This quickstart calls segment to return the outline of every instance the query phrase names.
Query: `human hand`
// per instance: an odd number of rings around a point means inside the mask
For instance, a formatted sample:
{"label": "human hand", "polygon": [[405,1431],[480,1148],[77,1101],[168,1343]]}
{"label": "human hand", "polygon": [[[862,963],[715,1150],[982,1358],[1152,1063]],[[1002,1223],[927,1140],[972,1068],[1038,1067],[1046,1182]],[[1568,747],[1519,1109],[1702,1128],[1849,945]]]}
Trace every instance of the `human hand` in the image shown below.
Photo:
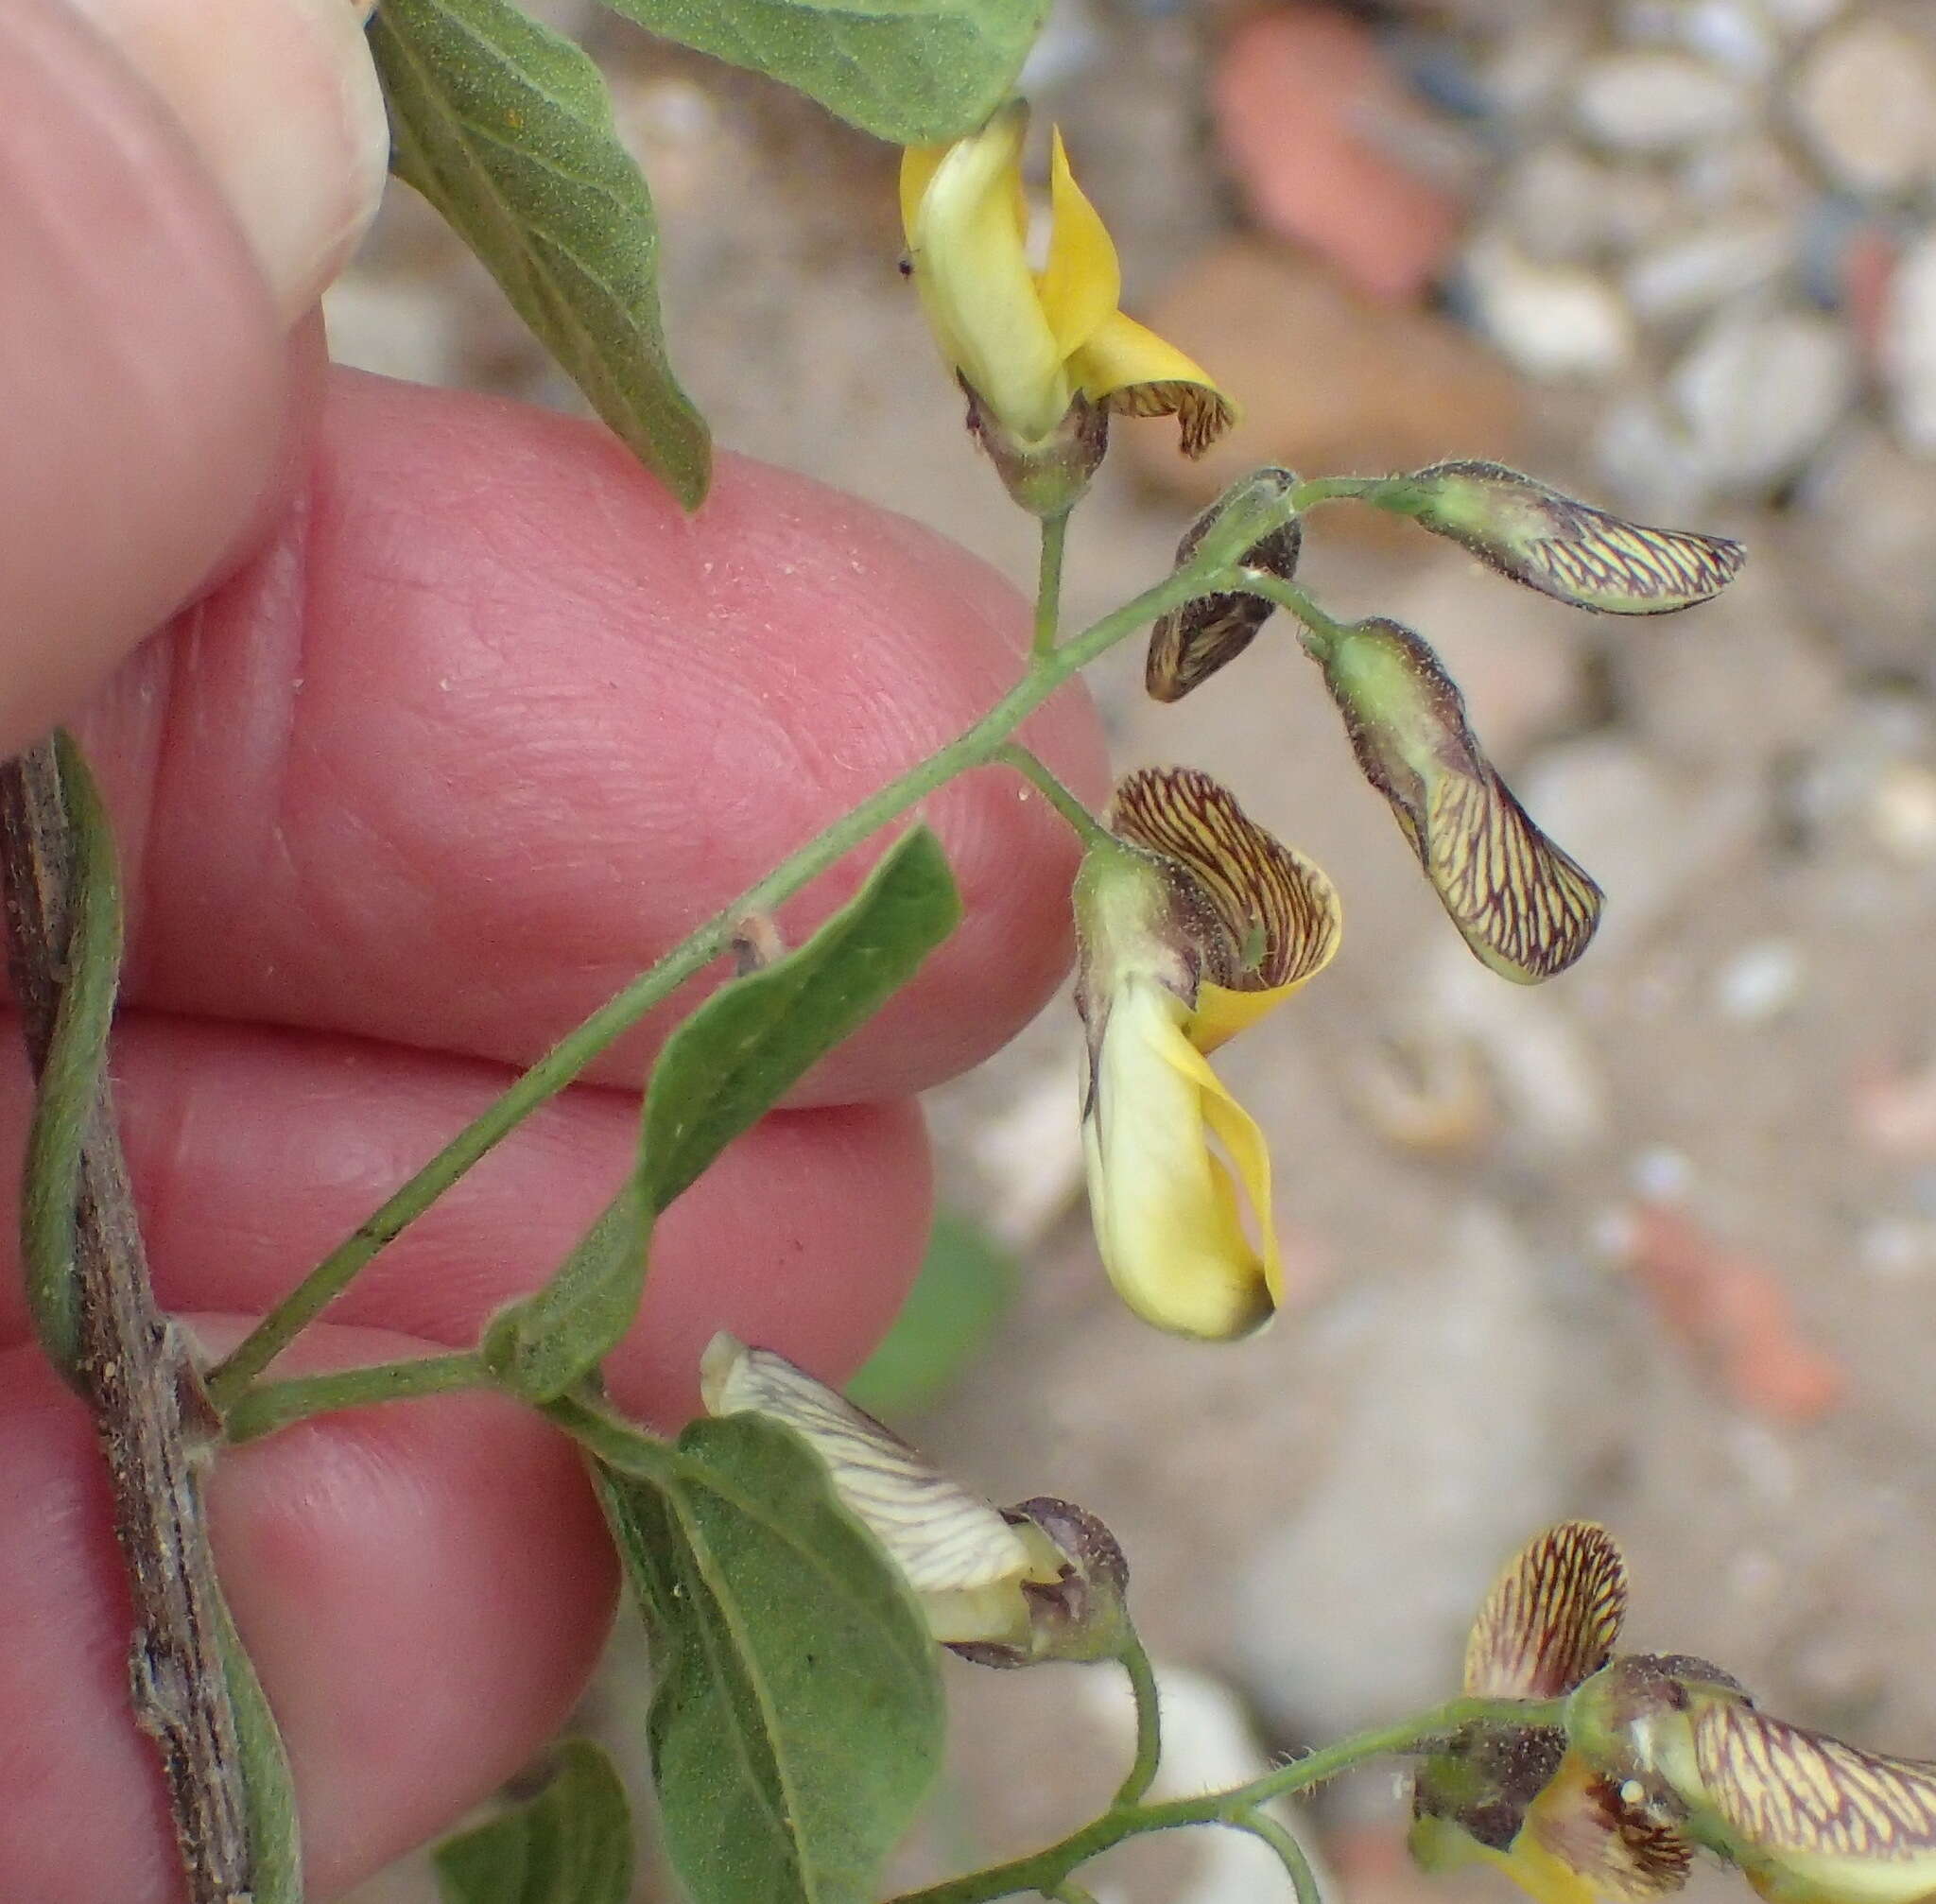
{"label": "human hand", "polygon": [[[110,45],[59,0],[16,0],[0,17],[0,342],[9,455],[0,474],[0,746],[72,718],[114,809],[132,915],[114,1082],[160,1299],[224,1344],[562,1030],[790,847],[980,710],[1012,681],[1026,616],[999,580],[931,534],[788,476],[726,458],[711,503],[689,522],[602,431],[506,405],[324,372],[304,311],[366,218],[375,179],[339,102],[363,99],[360,45],[321,0],[228,0],[225,14],[146,0],[147,39]],[[572,1452],[509,1402],[464,1396],[327,1418],[221,1458],[210,1492],[224,1582],[289,1740],[315,1896],[333,1894],[481,1797],[562,1720],[598,1652],[614,1592],[609,1547]],[[619,1404],[666,1421],[687,1409],[698,1349],[716,1327],[771,1343],[831,1377],[856,1361],[890,1313],[921,1253],[930,1186],[915,1091],[984,1056],[1036,1009],[1065,963],[1072,845],[1060,823],[999,775],[975,774],[929,803],[966,900],[967,923],[912,986],[664,1217],[641,1322],[607,1367]],[[0,1300],[0,1892],[41,1904],[180,1895],[153,1752],[129,1717],[126,1597],[87,1417],[39,1360],[11,1272]],[[611,1192],[630,1157],[641,1073],[664,1015],[540,1115],[388,1251],[290,1359],[317,1367],[469,1342],[492,1310],[543,1280]],[[1061,700],[1028,739],[1088,791],[1100,787],[1101,753],[1080,701]],[[190,15],[225,46],[224,71],[154,51]],[[782,918],[797,935],[854,888],[846,866]],[[16,1057],[0,1090],[0,1138],[18,1147],[28,1082]],[[143,632],[192,597],[165,632],[117,666]]]}

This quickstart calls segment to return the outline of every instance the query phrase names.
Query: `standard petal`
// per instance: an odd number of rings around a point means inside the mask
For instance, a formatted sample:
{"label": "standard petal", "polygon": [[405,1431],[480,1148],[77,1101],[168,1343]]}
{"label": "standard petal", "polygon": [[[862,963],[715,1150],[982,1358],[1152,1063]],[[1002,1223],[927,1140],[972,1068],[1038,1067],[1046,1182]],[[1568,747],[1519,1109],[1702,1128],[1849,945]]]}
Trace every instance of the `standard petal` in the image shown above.
{"label": "standard petal", "polygon": [[1172,345],[1118,311],[1095,331],[1068,361],[1071,373],[1083,391],[1119,413],[1146,417],[1173,415],[1178,417],[1184,454],[1198,458],[1236,421],[1237,408],[1200,366]]}
{"label": "standard petal", "polygon": [[715,1416],[749,1411],[773,1418],[803,1437],[825,1462],[838,1498],[879,1541],[922,1602],[933,1637],[942,1642],[1018,1640],[1029,1626],[1022,1581],[1057,1581],[1062,1567],[1046,1538],[1010,1524],[993,1505],[963,1489],[874,1419],[773,1351],[751,1348],[725,1334],[716,1336],[701,1360],[700,1386],[706,1408]]}
{"label": "standard petal", "polygon": [[1046,265],[1037,284],[1041,303],[1064,360],[1091,338],[1118,309],[1122,280],[1115,248],[1101,218],[1073,178],[1060,130],[1052,130],[1051,172],[1051,232]]}
{"label": "standard petal", "polygon": [[1627,1602],[1627,1576],[1623,1557],[1609,1532],[1595,1523],[1578,1520],[1560,1523],[1536,1536],[1505,1566],[1483,1602],[1469,1637],[1463,1670],[1463,1691],[1473,1697],[1550,1699],[1567,1693],[1605,1664],[1623,1624]]}
{"label": "standard petal", "polygon": [[1340,943],[1341,913],[1335,889],[1323,872],[1249,818],[1228,789],[1198,769],[1144,769],[1124,778],[1115,791],[1107,823],[1117,835],[1183,867],[1208,899],[1226,943],[1210,950],[1188,1034],[1200,1049],[1210,1050],[1280,1003],[1328,963]]}
{"label": "standard petal", "polygon": [[1068,407],[1073,392],[1028,262],[1016,207],[1027,112],[1017,101],[997,113],[982,130],[950,146],[921,191],[909,234],[910,259],[929,321],[947,359],[1005,427],[1025,442],[1040,441],[1055,428]]}
{"label": "standard petal", "polygon": [[[1137,1315],[1174,1333],[1219,1341],[1249,1333],[1270,1317],[1277,1273],[1274,1239],[1266,1233],[1262,1251],[1245,1236],[1237,1189],[1228,1168],[1210,1150],[1205,1079],[1219,1104],[1228,1099],[1181,1029],[1182,1002],[1151,979],[1131,979],[1114,997],[1095,1061],[1095,1081],[1083,1127],[1092,1218],[1102,1259],[1119,1293]],[[1248,1179],[1255,1179],[1255,1158],[1238,1123],[1221,1107],[1218,1118],[1237,1136],[1232,1152]],[[1260,1152],[1262,1141],[1238,1111]]]}

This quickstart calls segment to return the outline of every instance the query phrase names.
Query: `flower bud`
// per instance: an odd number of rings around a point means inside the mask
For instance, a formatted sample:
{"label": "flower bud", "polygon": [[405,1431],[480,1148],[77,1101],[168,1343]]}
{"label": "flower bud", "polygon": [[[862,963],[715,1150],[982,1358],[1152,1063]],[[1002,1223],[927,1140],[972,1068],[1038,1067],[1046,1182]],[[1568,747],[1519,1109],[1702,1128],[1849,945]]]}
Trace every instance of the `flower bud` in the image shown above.
{"label": "flower bud", "polygon": [[[1266,598],[1238,590],[1200,597],[1163,616],[1154,626],[1146,664],[1146,689],[1152,699],[1167,702],[1179,700],[1242,652],[1272,614],[1275,605]],[[1301,553],[1302,525],[1296,516],[1282,520],[1286,498],[1298,482],[1294,472],[1270,465],[1234,486],[1192,523],[1178,545],[1175,564],[1178,568],[1213,549],[1232,530],[1240,539],[1250,520],[1272,521],[1272,526],[1254,541],[1235,540],[1220,559],[1263,569],[1287,580],[1293,579]]]}
{"label": "flower bud", "polygon": [[1368,493],[1368,499],[1462,545],[1503,576],[1574,606],[1606,614],[1649,614],[1676,612],[1712,597],[1735,577],[1746,557],[1741,545],[1722,537],[1637,525],[1574,499],[1528,476],[1489,461],[1454,459],[1392,480]]}
{"label": "flower bud", "polygon": [[1603,894],[1582,869],[1535,826],[1485,755],[1467,719],[1462,695],[1429,646],[1415,632],[1385,618],[1370,618],[1349,626],[1338,639],[1315,649],[1362,771],[1386,798],[1442,903],[1476,955],[1491,969],[1516,982],[1532,984],[1563,971],[1582,955],[1598,926]]}
{"label": "flower bud", "polygon": [[1132,1636],[1125,1606],[1129,1566],[1112,1532],[1098,1518],[1073,1503],[1037,1497],[1003,1512],[1010,1525],[1030,1527],[1047,1538],[1064,1560],[1061,1577],[1051,1584],[1026,1580],[1021,1587],[1028,1607],[1028,1633],[1023,1643],[957,1642],[950,1649],[974,1663],[999,1668],[1012,1668],[1052,1661],[1089,1663],[1119,1657]]}

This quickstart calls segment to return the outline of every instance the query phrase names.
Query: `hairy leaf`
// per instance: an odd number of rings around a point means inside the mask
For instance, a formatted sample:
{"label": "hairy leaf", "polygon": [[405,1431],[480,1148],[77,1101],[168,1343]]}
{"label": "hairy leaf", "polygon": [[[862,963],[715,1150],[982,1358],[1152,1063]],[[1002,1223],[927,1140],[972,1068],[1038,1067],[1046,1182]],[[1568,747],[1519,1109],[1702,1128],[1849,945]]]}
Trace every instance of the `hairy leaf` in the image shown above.
{"label": "hairy leaf", "polygon": [[945,1720],[935,1653],[920,1608],[876,1542],[835,1497],[822,1461],[790,1430],[751,1413],[692,1423],[672,1448],[580,1412],[569,1425],[594,1451],[602,1499],[650,1633],[657,1680],[648,1723],[666,1848],[694,1904],[862,1904],[873,1895],[879,1864],[905,1829],[941,1762]]}
{"label": "hairy leaf", "polygon": [[627,1794],[607,1753],[590,1739],[571,1739],[560,1745],[556,1771],[538,1795],[437,1846],[434,1859],[441,1904],[628,1904],[632,1895],[633,1843]]}
{"label": "hairy leaf", "polygon": [[608,0],[609,5],[665,37],[774,78],[809,95],[839,116],[881,138],[902,144],[935,143],[976,130],[1006,97],[1046,14],[1046,0]]}
{"label": "hairy leaf", "polygon": [[642,1170],[647,1199],[654,1210],[662,1209],[693,1182],[725,1145],[754,1123],[824,1054],[849,1036],[908,978],[959,921],[960,903],[942,851],[930,830],[917,825],[894,843],[853,899],[804,943],[763,969],[731,981],[698,1009],[668,1039],[648,1082],[644,1123]]}
{"label": "hairy leaf", "polygon": [[657,225],[644,178],[617,138],[602,78],[592,61],[571,41],[532,20],[510,0],[383,0],[370,26],[371,43],[383,81],[392,127],[392,170],[424,195],[491,270],[521,317],[573,377],[602,419],[689,510],[704,499],[710,473],[710,441],[703,422],[678,384],[667,361],[657,298]]}
{"label": "hairy leaf", "polygon": [[560,1396],[595,1367],[631,1326],[643,1290],[652,1217],[634,1174],[578,1242],[556,1275],[538,1292],[502,1311],[486,1330],[482,1354],[493,1374],[517,1393],[538,1403]]}

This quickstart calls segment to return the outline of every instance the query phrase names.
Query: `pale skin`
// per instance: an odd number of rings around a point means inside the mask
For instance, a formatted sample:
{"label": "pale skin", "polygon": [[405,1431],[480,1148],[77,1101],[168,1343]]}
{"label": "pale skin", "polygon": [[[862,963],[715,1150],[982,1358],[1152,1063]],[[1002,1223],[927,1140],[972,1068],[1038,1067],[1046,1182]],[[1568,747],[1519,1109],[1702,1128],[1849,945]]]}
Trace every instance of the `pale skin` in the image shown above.
{"label": "pale skin", "polygon": [[[726,457],[707,512],[690,523],[600,430],[496,403],[326,371],[314,320],[285,329],[204,173],[147,91],[51,0],[19,0],[0,20],[0,748],[68,718],[104,781],[122,840],[132,922],[115,1084],[161,1300],[225,1344],[548,1043],[800,840],[982,711],[1017,676],[1030,638],[1026,606],[1000,580],[932,534],[797,477]],[[290,1740],[315,1896],[337,1893],[489,1791],[563,1720],[594,1662],[615,1600],[609,1549],[570,1448],[508,1402],[455,1396],[315,1422],[223,1458],[212,1492],[223,1576]],[[918,1260],[930,1203],[929,1156],[912,1093],[980,1060],[1038,1009],[1067,965],[1074,836],[1013,774],[984,771],[926,803],[964,891],[967,923],[919,980],[665,1218],[643,1315],[607,1371],[620,1405],[665,1423],[691,1408],[699,1347],[722,1326],[837,1378],[876,1338]],[[0,1896],[166,1904],[180,1894],[159,1777],[127,1714],[124,1601],[88,1422],[30,1345],[13,1263],[10,1170],[0,1231]],[[290,1359],[316,1368],[468,1343],[493,1309],[545,1277],[624,1169],[644,1062],[675,1013],[609,1056],[379,1259]],[[1087,798],[1106,784],[1099,738],[1080,697],[1063,695],[1024,735]],[[0,1025],[0,1142],[16,1156],[27,1086],[16,1026]],[[853,889],[858,862],[821,880],[780,923],[796,936]]]}

